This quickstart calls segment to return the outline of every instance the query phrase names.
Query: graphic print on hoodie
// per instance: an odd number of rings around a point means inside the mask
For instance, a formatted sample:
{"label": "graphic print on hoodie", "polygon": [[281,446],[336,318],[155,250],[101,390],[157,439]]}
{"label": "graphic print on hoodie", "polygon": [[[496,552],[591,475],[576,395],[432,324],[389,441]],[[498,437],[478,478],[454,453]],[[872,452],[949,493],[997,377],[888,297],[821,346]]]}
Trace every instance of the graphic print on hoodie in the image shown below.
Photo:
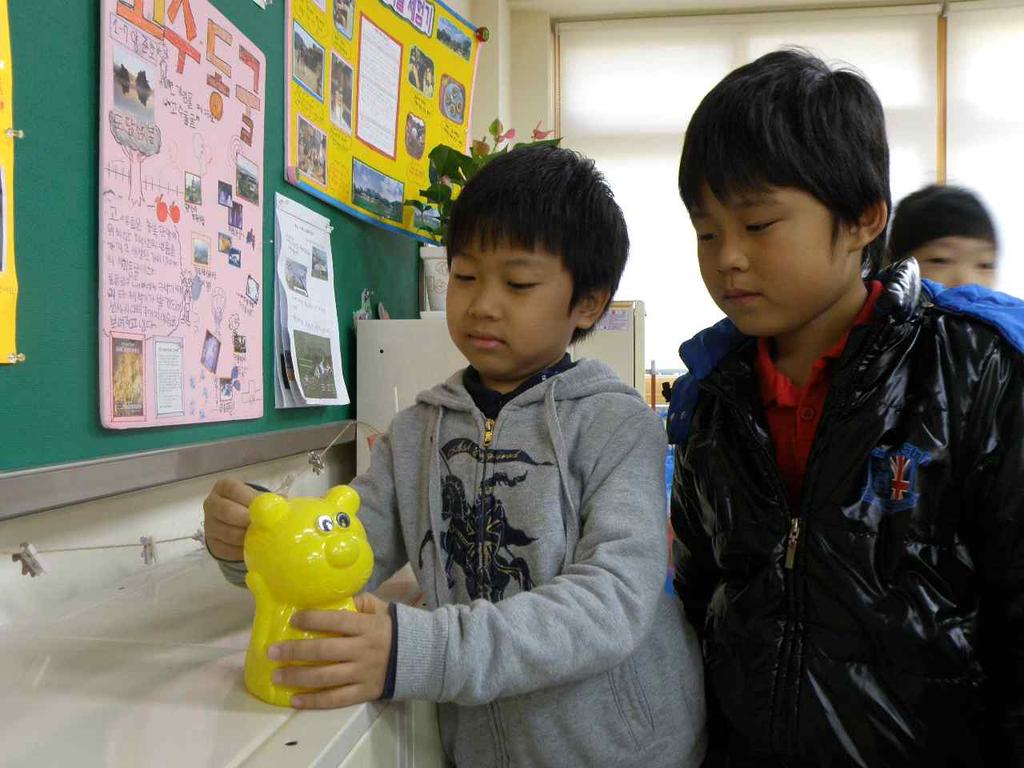
{"label": "graphic print on hoodie", "polygon": [[[534,588],[529,565],[514,549],[525,548],[537,539],[510,524],[503,502],[496,493],[502,487],[515,487],[529,480],[529,469],[514,475],[498,470],[502,465],[525,464],[534,467],[552,467],[551,462],[538,462],[523,450],[490,450],[467,438],[456,438],[445,444],[440,451],[444,474],[441,480],[442,494],[442,520],[448,522],[448,530],[440,533],[440,544],[445,556],[444,568],[449,589],[455,585],[454,565],[458,565],[464,575],[467,592],[471,599],[483,599],[493,602],[501,601],[510,583],[515,580],[523,592]],[[482,465],[482,482],[478,493],[470,504],[464,483],[452,470],[451,464],[460,457]],[[423,548],[433,540],[434,532],[429,529],[420,546],[421,564]]]}

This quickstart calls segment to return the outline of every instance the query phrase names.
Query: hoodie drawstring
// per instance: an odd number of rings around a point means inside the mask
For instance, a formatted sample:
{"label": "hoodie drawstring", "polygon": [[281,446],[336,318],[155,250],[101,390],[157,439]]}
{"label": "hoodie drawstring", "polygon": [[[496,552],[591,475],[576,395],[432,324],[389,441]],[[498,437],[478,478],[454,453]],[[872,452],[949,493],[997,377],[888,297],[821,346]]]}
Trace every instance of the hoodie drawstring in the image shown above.
{"label": "hoodie drawstring", "polygon": [[[432,533],[435,560],[433,577],[435,594],[435,606],[444,605],[440,594],[447,593],[447,576],[442,577],[445,559],[440,543],[443,520],[438,505],[442,498],[442,490],[440,486],[440,446],[441,424],[444,412],[444,406],[436,406],[434,428],[427,434],[431,434],[429,473],[427,485],[427,501],[430,529]],[[444,578],[443,584],[439,581]]]}
{"label": "hoodie drawstring", "polygon": [[[559,477],[559,485],[563,501],[559,506],[562,516],[565,544],[562,568],[563,572],[573,561],[580,530],[579,511],[576,507],[573,496],[568,486],[569,470],[564,437],[558,415],[554,391],[559,382],[557,378],[552,380],[544,399],[546,422],[554,451]],[[572,516],[571,522],[568,515]]]}

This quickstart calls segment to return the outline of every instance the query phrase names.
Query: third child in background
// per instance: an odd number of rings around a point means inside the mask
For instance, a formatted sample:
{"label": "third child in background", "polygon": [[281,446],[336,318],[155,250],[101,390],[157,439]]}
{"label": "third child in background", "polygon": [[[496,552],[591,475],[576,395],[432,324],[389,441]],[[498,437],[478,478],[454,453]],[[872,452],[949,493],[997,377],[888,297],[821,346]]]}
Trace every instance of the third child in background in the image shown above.
{"label": "third child in background", "polygon": [[997,264],[997,234],[991,217],[979,198],[969,190],[953,186],[930,185],[907,196],[895,207],[889,240],[889,258],[894,263],[913,256],[920,266],[921,276],[949,287],[971,284],[994,288]]}

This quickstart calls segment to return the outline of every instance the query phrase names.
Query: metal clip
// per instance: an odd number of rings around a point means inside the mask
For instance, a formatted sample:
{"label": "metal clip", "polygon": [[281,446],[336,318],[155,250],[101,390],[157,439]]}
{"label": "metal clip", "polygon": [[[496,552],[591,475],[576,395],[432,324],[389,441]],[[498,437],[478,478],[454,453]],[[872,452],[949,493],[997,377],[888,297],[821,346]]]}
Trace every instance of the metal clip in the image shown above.
{"label": "metal clip", "polygon": [[10,353],[7,359],[10,364],[14,364],[18,363],[25,362],[26,356],[22,353]]}
{"label": "metal clip", "polygon": [[308,460],[314,474],[314,475],[319,476],[325,469],[325,462],[322,453],[315,451],[309,451]]}
{"label": "metal clip", "polygon": [[151,536],[140,537],[140,543],[142,546],[141,558],[146,565],[151,565],[155,563],[157,558],[156,548],[154,538]]}
{"label": "metal clip", "polygon": [[21,564],[21,572],[23,576],[28,575],[33,578],[46,572],[38,559],[38,554],[36,548],[31,543],[23,542],[20,546],[20,551],[11,555],[12,561]]}
{"label": "metal clip", "polygon": [[11,138],[23,139],[25,135],[24,131],[20,129],[10,128],[5,132],[8,137]]}

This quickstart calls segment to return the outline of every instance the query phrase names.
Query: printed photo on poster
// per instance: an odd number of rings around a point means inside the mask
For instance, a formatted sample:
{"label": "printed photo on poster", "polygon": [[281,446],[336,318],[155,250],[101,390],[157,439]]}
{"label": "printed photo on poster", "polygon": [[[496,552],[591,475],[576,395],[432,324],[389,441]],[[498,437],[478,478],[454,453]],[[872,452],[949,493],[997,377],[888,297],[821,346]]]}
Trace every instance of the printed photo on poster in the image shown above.
{"label": "printed photo on poster", "polygon": [[113,399],[113,418],[144,418],[144,374],[145,370],[144,351],[144,341],[140,338],[123,337],[111,335],[112,348],[111,363],[111,388]]}
{"label": "printed photo on poster", "polygon": [[223,181],[218,181],[218,204],[225,207],[230,207],[233,202],[233,192],[231,184]]}
{"label": "printed photo on poster", "polygon": [[185,175],[185,191],[184,195],[186,203],[197,205],[202,205],[201,179],[198,175],[186,172]]}
{"label": "printed photo on poster", "polygon": [[156,413],[157,418],[164,418],[184,415],[184,347],[183,340],[179,338],[159,338],[154,341],[154,366]]}
{"label": "printed photo on poster", "polygon": [[210,238],[204,235],[193,233],[192,238],[192,246],[193,262],[197,265],[208,266],[210,262]]}
{"label": "printed photo on poster", "polygon": [[156,64],[144,60],[115,43],[113,47],[113,99],[115,107],[143,121],[150,122],[154,120],[156,101],[156,87],[159,82],[159,70]]}
{"label": "printed photo on poster", "polygon": [[206,332],[202,349],[201,362],[203,366],[212,373],[216,373],[219,357],[221,345],[220,340],[209,331]]}
{"label": "printed photo on poster", "polygon": [[302,392],[306,399],[324,399],[337,397],[334,375],[334,362],[332,358],[330,338],[316,335],[296,330],[294,334],[295,347],[294,351]]}
{"label": "printed photo on poster", "polygon": [[246,297],[254,304],[259,301],[259,283],[253,276],[249,275],[247,278],[246,291]]}
{"label": "printed photo on poster", "polygon": [[428,98],[433,98],[434,93],[435,69],[433,60],[418,47],[411,46],[408,64],[408,81],[418,91]]}
{"label": "printed photo on poster", "polygon": [[410,113],[407,116],[405,134],[405,144],[407,153],[413,158],[418,160],[422,158],[425,150],[426,142],[426,124],[424,120]]}
{"label": "printed photo on poster", "polygon": [[312,277],[318,279],[326,281],[329,277],[326,251],[313,245],[312,250],[312,266],[311,273]]}
{"label": "printed photo on poster", "polygon": [[236,181],[235,194],[240,198],[254,204],[259,204],[259,168],[255,163],[239,153],[236,157]]}
{"label": "printed photo on poster", "polygon": [[345,61],[332,51],[331,76],[331,86],[330,117],[333,124],[350,135],[352,131],[352,95],[354,78],[352,66]]}
{"label": "printed photo on poster", "polygon": [[238,229],[242,229],[243,225],[243,211],[242,204],[238,202],[233,202],[229,210],[229,227]]}
{"label": "printed photo on poster", "polygon": [[308,298],[307,281],[307,266],[291,259],[286,259],[286,284],[289,289],[296,293]]}
{"label": "printed photo on poster", "polygon": [[222,377],[218,379],[219,401],[223,402],[232,400],[233,390],[232,379],[230,378]]}
{"label": "printed photo on poster", "polygon": [[437,39],[444,45],[466,60],[470,60],[472,49],[472,42],[469,36],[444,16],[438,18],[437,29]]}
{"label": "printed photo on poster", "polygon": [[325,51],[301,26],[298,22],[293,22],[292,74],[294,79],[310,93],[318,99],[323,101],[323,89],[325,58]]}
{"label": "printed photo on poster", "polygon": [[230,248],[228,252],[228,263],[230,267],[241,268],[241,251],[237,248]]}
{"label": "printed photo on poster", "polygon": [[333,0],[333,18],[336,29],[347,38],[351,39],[355,12],[354,7],[354,0]]}
{"label": "printed photo on poster", "polygon": [[246,337],[235,333],[233,335],[233,347],[235,354],[242,355],[246,354]]}
{"label": "printed photo on poster", "polygon": [[326,163],[327,153],[326,134],[321,131],[300,116],[298,120],[298,171],[322,185],[326,185]]}
{"label": "printed photo on poster", "polygon": [[218,252],[227,254],[232,249],[232,238],[228,235],[224,233],[218,233]]}
{"label": "printed photo on poster", "polygon": [[383,174],[358,160],[353,158],[353,200],[354,204],[386,219],[401,223],[404,204],[404,184]]}
{"label": "printed photo on poster", "polygon": [[455,123],[461,125],[465,117],[466,94],[464,86],[446,74],[442,79],[440,99],[441,110],[445,117]]}

